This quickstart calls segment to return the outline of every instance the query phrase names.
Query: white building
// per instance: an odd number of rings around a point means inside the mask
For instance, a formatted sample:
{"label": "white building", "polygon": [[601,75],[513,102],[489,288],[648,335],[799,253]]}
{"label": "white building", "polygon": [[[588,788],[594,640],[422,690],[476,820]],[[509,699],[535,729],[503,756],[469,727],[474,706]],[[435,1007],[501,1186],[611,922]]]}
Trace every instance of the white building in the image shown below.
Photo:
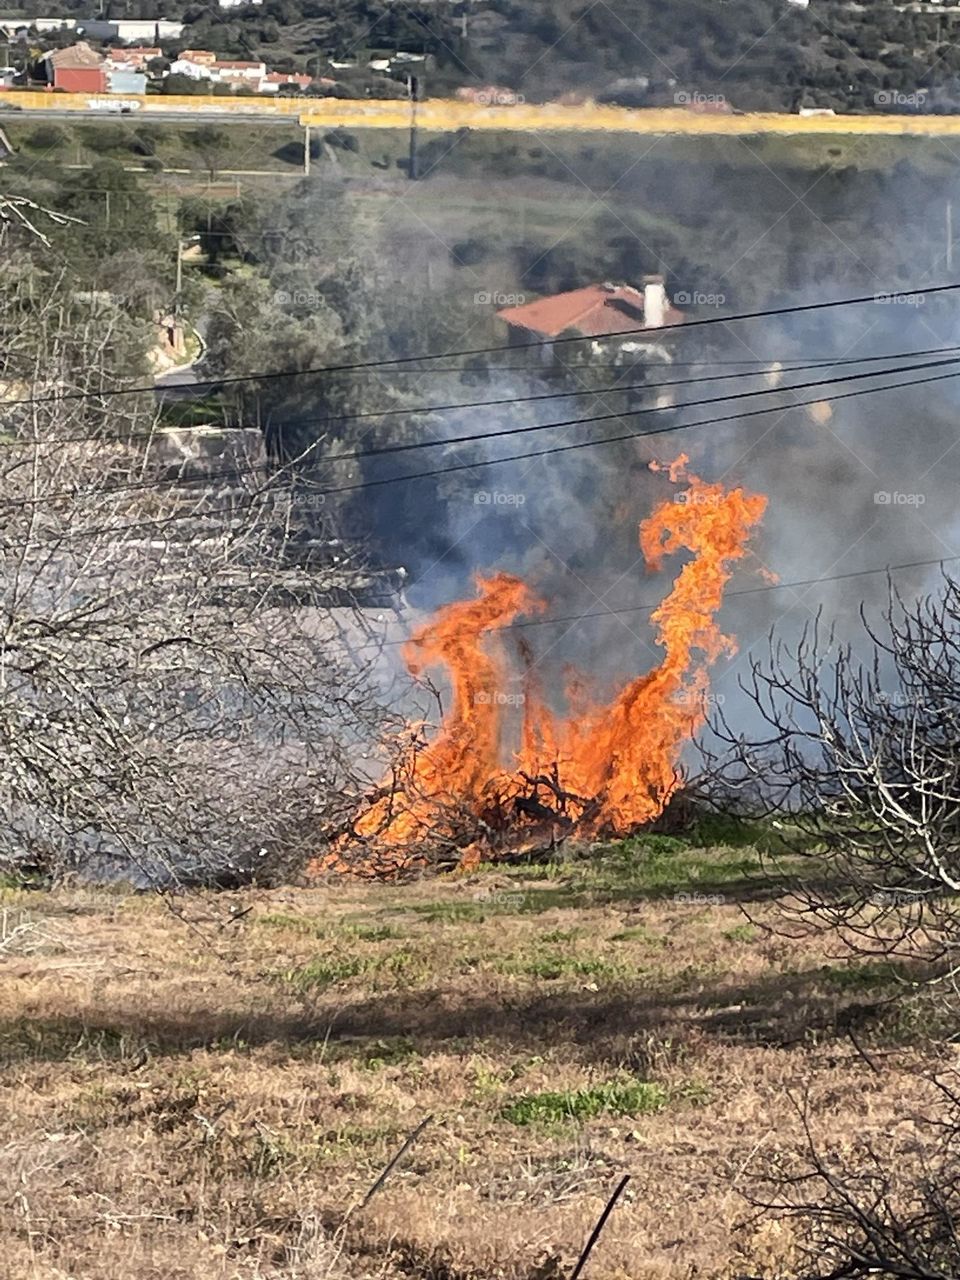
{"label": "white building", "polygon": [[100,40],[117,39],[126,43],[147,41],[156,42],[160,40],[179,39],[184,29],[184,23],[165,19],[145,20],[120,20],[80,19],[77,25],[82,34]]}
{"label": "white building", "polygon": [[232,81],[236,80],[254,85],[263,80],[267,73],[266,64],[261,61],[249,61],[217,60],[213,65],[213,79]]}
{"label": "white building", "polygon": [[65,30],[74,31],[77,27],[77,20],[73,18],[60,17],[50,18],[39,17],[35,18],[25,17],[0,19],[0,32],[7,39],[13,38],[18,32],[27,32],[34,29],[41,34]]}
{"label": "white building", "polygon": [[169,74],[186,76],[195,80],[205,79],[209,80],[213,78],[213,69],[210,65],[198,63],[190,59],[179,58],[171,63],[169,69]]}

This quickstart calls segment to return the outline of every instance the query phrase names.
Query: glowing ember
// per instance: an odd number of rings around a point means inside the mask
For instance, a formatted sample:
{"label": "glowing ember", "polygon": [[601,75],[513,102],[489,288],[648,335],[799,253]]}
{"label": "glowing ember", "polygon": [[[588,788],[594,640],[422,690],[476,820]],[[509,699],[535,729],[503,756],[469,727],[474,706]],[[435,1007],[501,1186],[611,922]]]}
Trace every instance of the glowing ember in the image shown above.
{"label": "glowing ember", "polygon": [[495,632],[545,607],[522,580],[505,573],[477,579],[478,598],[446,606],[407,643],[404,656],[412,675],[442,665],[450,674],[453,702],[435,739],[425,742],[423,725],[409,725],[395,768],[365,804],[335,851],[315,864],[314,871],[345,870],[372,875],[388,874],[426,863],[426,848],[456,847],[460,865],[574,832],[585,837],[629,832],[658,818],[681,780],[678,771],[682,749],[703,722],[708,667],[720,654],[736,652],[733,640],[721,634],[715,621],[734,563],[744,557],[750,532],[763,516],[767,499],[685,476],[683,455],[667,468],[671,481],[685,480],[686,491],[660,504],[640,526],[640,544],[648,569],[659,570],[664,557],[685,550],[692,553],[668,595],[651,616],[664,657],[657,667],[627,684],[609,705],[591,702],[583,678],[572,676],[566,689],[567,714],[560,718],[546,705],[530,652],[520,644],[526,671],[514,677]]}

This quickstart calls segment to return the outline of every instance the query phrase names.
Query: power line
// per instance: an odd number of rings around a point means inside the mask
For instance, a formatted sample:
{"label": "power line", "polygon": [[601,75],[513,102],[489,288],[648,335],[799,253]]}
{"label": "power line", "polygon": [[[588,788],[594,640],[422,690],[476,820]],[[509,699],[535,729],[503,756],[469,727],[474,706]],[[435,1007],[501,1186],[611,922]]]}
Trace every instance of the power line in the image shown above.
{"label": "power line", "polygon": [[[827,585],[843,581],[960,561],[960,555],[953,555],[858,570],[787,582],[768,583],[763,585],[723,592],[723,601],[768,593],[774,591],[797,589],[813,586]],[[607,608],[560,616],[533,618],[487,629],[498,633],[509,631],[530,629],[543,626],[566,624],[582,621],[634,613],[652,612],[663,604],[662,600],[653,603],[646,602],[615,608]],[[385,648],[407,645],[408,639],[382,640],[358,647],[358,652],[371,648]]]}
{"label": "power line", "polygon": [[[960,370],[878,387],[860,388],[832,395],[819,395],[781,406],[773,406],[646,431],[626,433],[618,436],[569,444],[512,456],[460,464],[450,467],[386,478],[320,491],[314,496],[323,496],[468,470],[634,439],[677,432],[703,426],[716,425],[774,413],[785,414],[792,410],[827,401],[831,403],[876,393],[939,382],[960,377]],[[184,519],[194,519],[222,514],[235,514],[236,508],[232,503],[202,511],[178,512],[117,526],[96,526],[44,541],[46,545],[57,545],[104,534],[118,534],[165,526]],[[9,544],[5,547],[9,550],[26,550],[30,543]],[[269,490],[264,486],[250,496],[260,496]]]}
{"label": "power line", "polygon": [[[323,417],[293,419],[277,425],[281,434],[287,427],[309,425],[316,426],[389,416],[427,414],[593,395],[615,394],[620,392],[728,381],[737,377],[769,376],[773,372],[786,374],[826,367],[839,367],[960,352],[960,346],[948,346],[869,356],[819,359],[808,363],[783,364],[777,360],[757,361],[677,362],[678,367],[708,367],[712,365],[763,364],[763,369],[743,370],[735,374],[707,375],[691,378],[617,385],[488,400],[458,402],[429,406],[396,407]],[[41,440],[14,439],[6,442],[10,447],[43,447],[73,443],[126,443],[131,441],[161,439],[166,431],[191,431],[191,427],[178,428],[174,426],[115,436],[91,436],[87,434],[69,437],[46,437]],[[316,441],[294,461],[301,462],[304,455],[323,441]],[[576,365],[556,371],[562,373],[577,372]],[[620,367],[609,365],[588,365],[588,369]],[[539,379],[540,372],[525,369]],[[262,428],[239,428],[260,431]]]}
{"label": "power line", "polygon": [[[837,383],[854,382],[906,372],[957,364],[959,358],[946,359],[845,375],[773,388],[764,388],[684,402],[677,405],[655,405],[645,409],[616,412],[549,423],[537,424],[425,441],[382,446],[340,454],[324,460],[335,463],[441,446],[452,446],[578,426],[592,425],[607,421],[638,417],[759,397],[776,396],[798,390],[832,386]],[[274,477],[302,462],[305,456],[323,441],[317,441],[292,461],[275,468],[263,463],[248,467],[234,467],[224,471],[202,473],[195,477],[196,482],[208,484],[218,480],[235,480],[270,470]],[[109,496],[116,493],[146,491],[162,488],[165,484],[174,487],[191,482],[181,476],[173,476],[167,481],[155,479],[136,481],[90,491],[97,496]],[[435,472],[396,476],[361,482],[339,488],[314,491],[315,495],[329,494],[401,481],[468,467],[483,466],[486,462],[473,462]],[[35,498],[10,499],[10,506],[35,506],[62,499],[77,497],[77,490],[62,490]],[[700,424],[690,423],[648,432],[636,432],[626,436],[605,438],[562,448],[576,448],[669,431],[686,429]],[[767,407],[759,412],[773,412],[794,407],[788,405]],[[490,465],[511,459],[489,459]],[[749,417],[750,413],[732,415],[734,418]],[[313,485],[312,481],[300,477],[302,483]],[[536,396],[531,400],[556,398]],[[535,453],[519,457],[541,456]],[[871,390],[895,389],[879,387]],[[820,395],[817,400],[831,398]],[[914,385],[909,382],[895,385]],[[721,417],[720,422],[731,420]],[[725,375],[729,378],[742,375]],[[649,384],[653,386],[672,384]]]}
{"label": "power line", "polygon": [[[669,434],[702,426],[717,425],[776,412],[785,413],[791,410],[827,401],[832,403],[860,396],[873,394],[960,377],[960,371],[877,387],[863,388],[832,395],[820,395],[781,406],[773,406],[646,431],[633,432],[542,449],[525,453],[458,464],[448,467],[364,481],[331,489],[318,490],[317,496],[325,496],[417,479],[421,479],[510,462],[515,462],[656,435]],[[782,388],[786,391],[798,388]],[[756,393],[744,393],[745,397]],[[588,418],[585,422],[596,421]]]}
{"label": "power line", "polygon": [[[249,382],[262,382],[321,374],[328,374],[389,367],[442,359],[451,359],[506,352],[597,341],[597,335],[576,335],[557,336],[546,341],[492,346],[313,367],[204,379],[193,385],[219,387]],[[604,340],[654,335],[715,325],[815,312],[865,304],[877,304],[882,298],[894,296],[890,290],[869,295],[739,313],[733,315],[699,318],[651,329],[626,329],[599,336]],[[125,388],[116,387],[8,401],[7,407],[95,398],[103,399],[155,391],[155,384]],[[925,297],[959,291],[960,284],[949,284],[898,292],[904,296],[921,293]]]}
{"label": "power line", "polygon": [[[727,381],[739,378],[770,377],[773,371],[767,367],[754,370],[743,370],[733,373],[649,382],[634,383],[519,396],[515,395],[501,398],[406,408],[398,407],[317,418],[299,418],[277,424],[281,434],[287,427],[317,426],[389,416],[444,413],[468,409],[498,407],[588,396],[597,396]],[[858,359],[827,360],[820,362],[798,365],[788,370],[779,369],[774,372],[802,372],[825,367],[845,367],[850,364],[873,363],[888,357],[863,357]],[[937,354],[960,352],[960,346],[938,349]],[[365,454],[346,454],[339,457],[369,456]],[[908,353],[911,359],[917,354],[926,353]],[[313,443],[305,453],[317,446]],[[434,443],[455,443],[449,440]]]}
{"label": "power line", "polygon": [[[643,409],[614,412],[558,422],[480,432],[443,439],[382,446],[338,455],[326,460],[333,462],[351,460],[434,447],[478,442],[547,430],[552,430],[656,413],[671,412],[683,409],[763,396],[772,396],[791,391],[891,375],[896,373],[941,367],[959,362],[954,358],[845,375],[836,378],[822,379],[780,387],[764,388],[690,401],[675,405],[656,405]],[[718,381],[743,375],[724,375],[723,379],[692,379],[691,383],[702,381]],[[662,383],[651,386],[668,386],[677,384]]]}

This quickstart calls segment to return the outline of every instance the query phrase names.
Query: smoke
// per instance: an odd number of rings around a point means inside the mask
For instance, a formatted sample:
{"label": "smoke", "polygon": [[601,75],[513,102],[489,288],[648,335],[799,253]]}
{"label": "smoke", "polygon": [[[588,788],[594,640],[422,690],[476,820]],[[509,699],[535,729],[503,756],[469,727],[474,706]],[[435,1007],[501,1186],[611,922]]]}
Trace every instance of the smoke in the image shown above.
{"label": "smoke", "polygon": [[[922,293],[923,282],[943,280],[944,208],[955,180],[917,138],[879,144],[848,137],[819,141],[668,141],[651,148],[648,139],[606,138],[546,146],[541,177],[502,191],[506,210],[493,215],[488,191],[499,179],[493,135],[450,145],[449,159],[394,207],[377,262],[383,280],[395,259],[398,281],[428,280],[420,308],[446,307],[454,291],[557,290],[563,281],[636,280],[646,271],[665,270],[671,295],[688,292],[698,318],[876,292],[876,303],[779,319],[695,329],[659,342],[675,363],[639,360],[625,383],[706,376],[713,361],[757,361],[769,376],[673,388],[678,407],[644,420],[632,412],[658,396],[602,393],[522,404],[559,386],[555,372],[492,369],[458,388],[463,398],[516,398],[506,406],[433,416],[417,424],[418,434],[445,439],[488,431],[488,440],[379,459],[364,470],[365,479],[477,463],[472,469],[365,490],[356,502],[383,560],[408,569],[404,620],[419,621],[439,606],[472,593],[475,572],[519,574],[545,602],[547,619],[510,631],[510,644],[524,639],[546,689],[563,688],[565,667],[573,664],[596,682],[598,696],[660,660],[648,613],[666,594],[684,558],[668,559],[659,575],[646,571],[636,532],[652,507],[680,489],[648,466],[686,452],[694,474],[768,496],[764,525],[751,543],[755,557],[739,566],[718,621],[739,646],[738,655],[713,667],[713,691],[734,723],[748,712],[736,683],[772,628],[789,641],[817,615],[843,639],[864,645],[858,606],[877,617],[888,603],[885,573],[853,574],[959,554],[955,495],[960,474],[960,448],[954,448],[957,393],[949,381],[669,432],[668,428],[737,413],[735,403],[684,410],[683,401],[879,368],[871,364],[790,374],[791,363],[832,358],[842,360],[950,345],[958,329],[954,302]],[[585,346],[557,349],[563,362],[583,361],[564,379],[563,388],[609,385],[615,373],[592,367],[609,359]],[[497,461],[515,454],[658,427],[662,435],[517,461]],[[937,587],[936,564],[895,573],[895,583],[907,598]],[[499,439],[498,430],[623,412],[607,421]],[[466,323],[443,342],[420,342],[419,349],[472,345],[477,335]],[[556,204],[562,235],[539,227],[537,201]],[[422,403],[442,401],[454,384],[425,376]],[[482,342],[507,336],[488,307]],[[459,200],[483,205],[466,233]],[[503,351],[491,365],[520,365],[521,353]],[[437,242],[457,247],[456,262],[442,263]],[[919,206],[904,194],[921,185],[927,199]],[[837,392],[880,385],[876,382],[839,384]],[[600,206],[590,220],[576,198]],[[811,147],[819,146],[823,164],[811,164]]]}
{"label": "smoke", "polygon": [[[748,705],[736,686],[752,652],[761,651],[772,628],[789,643],[816,616],[843,641],[865,647],[858,606],[877,618],[888,603],[888,582],[881,569],[958,554],[956,493],[960,474],[960,448],[954,448],[956,394],[947,382],[819,404],[671,432],[667,428],[736,412],[736,405],[683,410],[682,401],[755,389],[775,379],[746,378],[676,389],[678,407],[645,420],[627,413],[611,422],[495,439],[469,446],[476,469],[420,484],[437,485],[428,504],[422,492],[417,505],[445,513],[439,542],[436,529],[426,556],[411,545],[409,601],[421,614],[472,592],[473,573],[500,570],[520,575],[546,603],[546,616],[564,620],[552,624],[533,619],[510,635],[511,644],[523,639],[547,689],[562,689],[570,665],[584,673],[602,698],[624,680],[655,665],[660,657],[648,614],[665,596],[684,559],[668,560],[659,574],[648,572],[637,545],[638,524],[660,500],[683,501],[683,488],[648,466],[686,452],[696,475],[768,496],[768,514],[729,590],[735,593],[721,609],[720,628],[738,642],[738,656],[717,661],[711,690],[734,725],[748,715]],[[906,303],[877,303],[858,314],[823,312],[813,332],[809,324],[767,326],[756,352],[786,363],[833,355],[844,359],[948,344],[942,315],[935,327]],[[627,398],[610,395],[540,401],[533,420],[548,422],[615,411]],[[450,436],[476,432],[481,417],[492,432],[531,419],[531,410],[465,412],[443,423]],[[496,460],[512,454],[663,426],[663,435],[500,464]],[[940,569],[932,565],[894,573],[895,584],[908,598],[935,588]],[[547,379],[491,383],[489,395],[544,394]],[[817,372],[779,374],[779,387],[874,367],[860,365]],[[453,466],[465,457],[463,446],[431,451],[431,467]],[[650,381],[672,380],[683,373],[659,365],[650,371]],[[865,384],[837,384],[839,393]],[[867,387],[892,381],[878,376]],[[652,390],[640,402],[654,403]]]}

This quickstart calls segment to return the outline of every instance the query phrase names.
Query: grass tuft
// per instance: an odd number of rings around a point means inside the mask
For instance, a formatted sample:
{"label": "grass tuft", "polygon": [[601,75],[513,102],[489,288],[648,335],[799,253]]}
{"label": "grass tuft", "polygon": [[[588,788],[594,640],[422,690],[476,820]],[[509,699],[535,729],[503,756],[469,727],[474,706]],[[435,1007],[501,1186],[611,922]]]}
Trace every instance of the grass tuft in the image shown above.
{"label": "grass tuft", "polygon": [[524,1095],[506,1103],[500,1110],[500,1117],[509,1123],[520,1126],[569,1122],[583,1122],[601,1115],[624,1116],[631,1117],[655,1113],[663,1109],[669,1101],[668,1091],[660,1084],[642,1081],[610,1081],[595,1086],[556,1092],[550,1091]]}

